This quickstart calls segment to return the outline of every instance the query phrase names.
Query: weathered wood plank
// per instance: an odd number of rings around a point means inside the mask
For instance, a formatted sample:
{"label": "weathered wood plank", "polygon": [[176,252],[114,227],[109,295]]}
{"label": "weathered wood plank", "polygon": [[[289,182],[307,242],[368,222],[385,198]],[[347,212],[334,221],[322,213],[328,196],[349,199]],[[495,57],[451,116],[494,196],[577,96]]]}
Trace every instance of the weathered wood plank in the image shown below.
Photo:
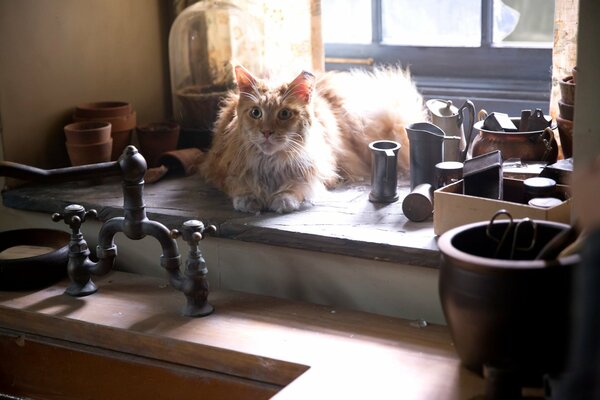
{"label": "weathered wood plank", "polygon": [[[224,238],[269,244],[288,247],[431,267],[439,266],[439,255],[431,221],[416,223],[410,221],[402,214],[402,200],[409,191],[408,182],[399,185],[400,200],[395,203],[385,205],[371,203],[368,198],[370,188],[365,185],[345,185],[325,193],[315,201],[314,205],[289,214],[266,212],[255,215],[235,211],[226,195],[205,183],[202,178],[197,176],[168,178],[153,184],[147,184],[144,189],[144,199],[149,217],[157,220],[174,229],[189,219],[199,219],[208,224],[216,224],[219,229],[216,236]],[[74,203],[97,209],[101,220],[122,215],[122,190],[119,178],[105,178],[100,185],[89,182],[66,183],[51,185],[30,185],[3,192],[4,206],[47,213],[60,212],[66,205]]]}

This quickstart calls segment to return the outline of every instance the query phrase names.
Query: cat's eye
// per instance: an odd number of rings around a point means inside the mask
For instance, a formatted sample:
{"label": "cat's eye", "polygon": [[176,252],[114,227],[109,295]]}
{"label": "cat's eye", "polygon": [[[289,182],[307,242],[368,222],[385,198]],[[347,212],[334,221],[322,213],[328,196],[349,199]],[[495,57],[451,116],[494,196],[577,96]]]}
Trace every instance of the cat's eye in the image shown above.
{"label": "cat's eye", "polygon": [[249,112],[249,114],[252,118],[257,119],[261,118],[262,116],[262,111],[260,108],[256,107],[252,107]]}
{"label": "cat's eye", "polygon": [[292,117],[292,111],[286,108],[282,108],[278,113],[278,118],[281,120],[286,120]]}

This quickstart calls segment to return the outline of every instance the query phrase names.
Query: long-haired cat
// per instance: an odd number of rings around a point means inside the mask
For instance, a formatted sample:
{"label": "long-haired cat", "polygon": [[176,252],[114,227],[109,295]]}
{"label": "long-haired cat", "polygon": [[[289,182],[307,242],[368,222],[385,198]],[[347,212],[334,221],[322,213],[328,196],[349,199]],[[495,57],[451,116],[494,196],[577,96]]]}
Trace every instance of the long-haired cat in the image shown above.
{"label": "long-haired cat", "polygon": [[408,142],[405,126],[411,123],[426,120],[423,101],[407,72],[398,67],[379,68],[372,72],[329,72],[318,78],[308,72],[303,72],[290,82],[277,84],[256,78],[240,65],[235,68],[238,91],[230,93],[223,103],[214,127],[212,145],[201,167],[202,175],[232,198],[234,209],[245,212],[272,210],[280,213],[298,210],[304,201],[309,203],[321,189],[333,187],[341,178],[352,180],[369,178],[371,172],[369,143],[375,140],[386,139],[398,141],[402,145],[399,156],[399,170],[405,174],[408,170]]}

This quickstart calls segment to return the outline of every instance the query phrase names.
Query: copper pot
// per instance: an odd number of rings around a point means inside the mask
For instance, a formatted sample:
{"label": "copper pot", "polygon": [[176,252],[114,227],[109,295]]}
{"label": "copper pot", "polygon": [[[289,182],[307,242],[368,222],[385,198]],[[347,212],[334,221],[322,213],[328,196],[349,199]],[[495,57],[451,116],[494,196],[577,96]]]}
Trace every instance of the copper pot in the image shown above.
{"label": "copper pot", "polygon": [[[495,150],[501,150],[503,160],[514,158],[518,158],[524,161],[546,161],[550,163],[556,162],[558,153],[558,147],[555,139],[553,130],[549,127],[544,130],[524,132],[514,132],[492,131],[483,128],[484,121],[482,120],[475,123],[474,128],[478,133],[472,143],[472,157],[488,153]],[[518,127],[520,118],[510,118]]]}

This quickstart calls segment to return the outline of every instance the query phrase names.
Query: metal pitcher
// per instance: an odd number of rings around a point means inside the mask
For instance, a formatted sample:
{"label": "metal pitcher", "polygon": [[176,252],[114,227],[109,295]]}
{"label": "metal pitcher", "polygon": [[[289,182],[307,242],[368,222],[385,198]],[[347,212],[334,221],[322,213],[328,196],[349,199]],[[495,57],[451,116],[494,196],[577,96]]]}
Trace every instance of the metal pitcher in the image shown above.
{"label": "metal pitcher", "polygon": [[435,165],[445,160],[445,143],[452,142],[452,147],[458,148],[460,140],[460,136],[451,136],[445,135],[444,131],[439,127],[433,124],[426,122],[412,123],[406,128],[408,135],[410,146],[409,156],[410,160],[410,168],[411,190],[415,188],[418,184],[426,183],[434,185],[435,177]]}
{"label": "metal pitcher", "polygon": [[[474,105],[470,100],[466,100],[464,104],[459,108],[453,105],[452,101],[448,100],[434,99],[426,101],[426,106],[432,123],[442,129],[447,136],[456,136],[460,137],[460,142],[448,141],[445,144],[444,161],[458,161],[462,162],[466,159],[475,120],[475,109]],[[465,109],[468,113],[468,122],[466,126],[466,132],[463,125]]]}

